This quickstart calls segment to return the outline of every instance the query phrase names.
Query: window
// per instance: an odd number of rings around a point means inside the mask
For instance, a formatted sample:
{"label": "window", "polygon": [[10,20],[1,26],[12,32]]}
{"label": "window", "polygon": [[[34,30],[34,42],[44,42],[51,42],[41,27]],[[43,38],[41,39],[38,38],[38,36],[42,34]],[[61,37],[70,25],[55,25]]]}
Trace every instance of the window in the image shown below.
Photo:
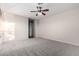
{"label": "window", "polygon": [[1,22],[1,27],[0,32],[2,33],[1,37],[3,41],[12,40],[16,39],[15,38],[15,23],[4,21],[6,22]]}

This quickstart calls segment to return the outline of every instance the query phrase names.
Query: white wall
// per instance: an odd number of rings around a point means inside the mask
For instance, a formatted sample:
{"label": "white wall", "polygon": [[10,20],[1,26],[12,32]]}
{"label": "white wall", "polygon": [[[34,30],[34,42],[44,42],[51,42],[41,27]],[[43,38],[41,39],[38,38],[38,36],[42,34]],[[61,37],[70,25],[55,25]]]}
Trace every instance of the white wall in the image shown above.
{"label": "white wall", "polygon": [[21,40],[28,39],[28,18],[21,16],[13,14],[7,13],[5,13],[4,16],[4,21],[6,21],[10,22],[15,23],[15,40]]}
{"label": "white wall", "polygon": [[39,32],[38,30],[39,34],[38,32],[39,35],[38,36],[40,37],[49,39],[63,42],[67,43],[76,44],[74,45],[79,45],[79,8],[74,8],[76,9],[72,9],[59,14],[53,15],[47,18],[46,18],[39,20],[39,27],[38,25],[39,29],[38,28]]}
{"label": "white wall", "polygon": [[38,31],[39,25],[39,20],[35,20],[35,37],[38,37],[39,29]]}

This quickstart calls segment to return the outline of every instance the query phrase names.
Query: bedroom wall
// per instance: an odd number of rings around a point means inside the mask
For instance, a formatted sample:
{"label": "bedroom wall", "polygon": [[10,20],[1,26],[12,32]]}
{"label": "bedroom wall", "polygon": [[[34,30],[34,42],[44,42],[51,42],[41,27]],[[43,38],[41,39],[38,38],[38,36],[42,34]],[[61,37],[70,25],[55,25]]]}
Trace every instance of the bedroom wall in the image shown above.
{"label": "bedroom wall", "polygon": [[39,26],[39,20],[36,19],[35,22],[35,37],[38,37],[39,29],[38,30]]}
{"label": "bedroom wall", "polygon": [[21,40],[28,39],[28,18],[21,16],[9,13],[5,13],[4,16],[4,21],[11,22],[11,23],[15,23],[15,40]]}
{"label": "bedroom wall", "polygon": [[49,39],[63,42],[72,44],[77,45],[79,45],[79,8],[75,8],[70,10],[54,15],[53,15],[49,17],[47,17],[43,19],[39,20],[39,24],[38,28],[39,32],[38,30],[39,33],[38,34],[39,37]]}

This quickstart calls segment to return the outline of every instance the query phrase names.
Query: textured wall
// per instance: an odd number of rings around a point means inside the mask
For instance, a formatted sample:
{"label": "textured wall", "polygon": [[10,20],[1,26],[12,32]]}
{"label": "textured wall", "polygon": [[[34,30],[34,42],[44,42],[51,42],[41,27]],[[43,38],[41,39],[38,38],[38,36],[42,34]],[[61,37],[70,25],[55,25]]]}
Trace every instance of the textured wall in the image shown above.
{"label": "textured wall", "polygon": [[7,13],[5,14],[4,15],[4,21],[11,22],[11,23],[15,23],[15,40],[23,40],[28,38],[28,18],[21,16],[20,16],[13,14]]}
{"label": "textured wall", "polygon": [[53,40],[61,41],[67,43],[76,44],[74,45],[79,45],[79,8],[75,8],[75,9],[68,10],[62,13],[57,14],[46,18],[40,20],[39,22],[38,31],[39,29],[38,33],[39,31],[38,35],[39,33],[38,37],[41,37]]}

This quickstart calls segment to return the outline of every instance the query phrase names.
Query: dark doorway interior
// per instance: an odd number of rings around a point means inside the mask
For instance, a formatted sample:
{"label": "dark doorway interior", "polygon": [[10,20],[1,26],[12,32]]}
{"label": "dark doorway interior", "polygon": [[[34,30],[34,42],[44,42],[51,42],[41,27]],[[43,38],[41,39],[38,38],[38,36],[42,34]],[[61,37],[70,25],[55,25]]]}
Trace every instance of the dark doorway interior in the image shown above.
{"label": "dark doorway interior", "polygon": [[29,26],[28,31],[29,33],[28,34],[29,38],[34,38],[35,37],[34,28],[34,20],[29,18],[28,23],[28,28]]}

